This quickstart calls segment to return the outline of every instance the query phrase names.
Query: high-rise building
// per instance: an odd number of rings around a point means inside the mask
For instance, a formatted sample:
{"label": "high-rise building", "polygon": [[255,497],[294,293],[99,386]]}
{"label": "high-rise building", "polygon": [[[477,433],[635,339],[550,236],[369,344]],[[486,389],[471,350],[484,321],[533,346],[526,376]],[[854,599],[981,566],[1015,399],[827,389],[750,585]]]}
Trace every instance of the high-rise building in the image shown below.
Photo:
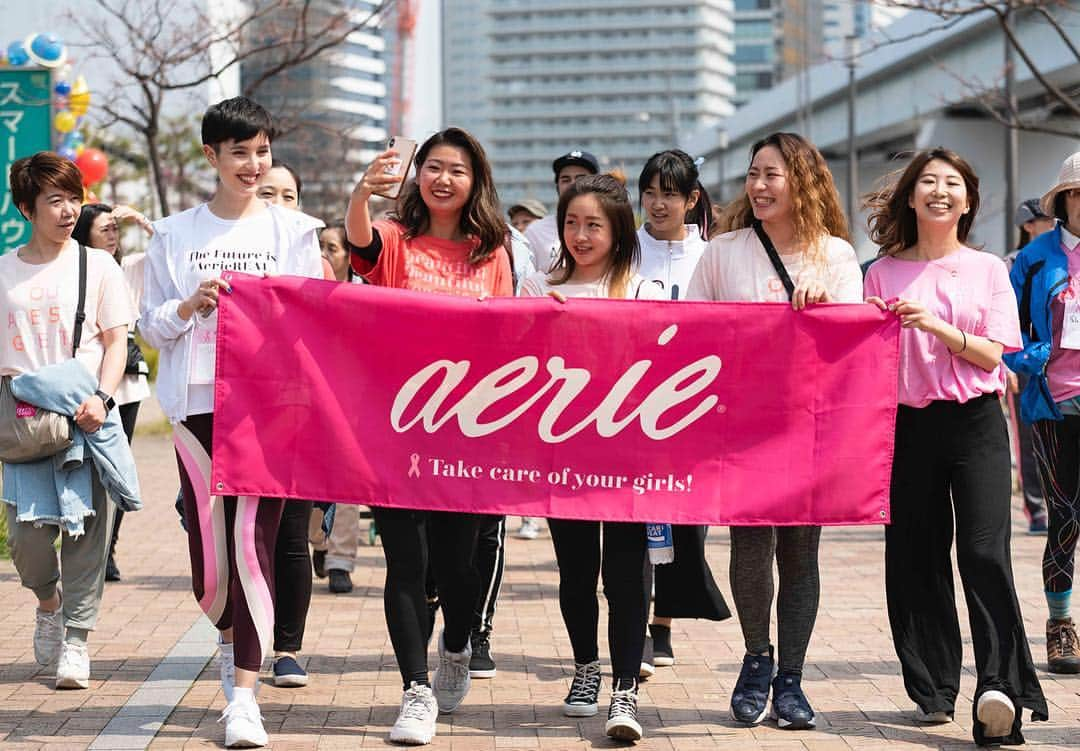
{"label": "high-rise building", "polygon": [[735,0],[735,28],[736,104],[741,106],[757,93],[768,89],[822,59],[823,54],[824,0]]}
{"label": "high-rise building", "polygon": [[680,134],[717,123],[732,113],[733,81],[732,0],[518,0],[442,0],[444,123],[466,128],[475,134],[487,148],[503,202],[536,196],[549,201],[553,193],[552,159],[576,147],[594,153],[604,169],[622,167],[632,179],[651,153],[676,145]]}
{"label": "high-rise building", "polygon": [[880,4],[869,0],[824,0],[824,26],[823,30],[824,48],[826,56],[833,59],[843,58],[848,54],[845,47],[847,37],[864,38],[886,26],[906,12],[905,8]]}
{"label": "high-rise building", "polygon": [[[349,0],[349,11],[355,24],[372,19],[362,30],[352,32],[343,43],[304,63],[278,73],[256,90],[255,97],[276,116],[283,131],[273,145],[274,156],[290,164],[303,180],[303,204],[308,211],[330,219],[344,215],[346,197],[353,182],[386,144],[389,109],[389,64],[383,19],[372,16],[380,4],[377,0]],[[274,62],[273,54],[243,63],[241,77],[244,88]],[[340,10],[341,2],[326,2],[327,12]],[[274,24],[279,21],[269,17],[264,23]]]}

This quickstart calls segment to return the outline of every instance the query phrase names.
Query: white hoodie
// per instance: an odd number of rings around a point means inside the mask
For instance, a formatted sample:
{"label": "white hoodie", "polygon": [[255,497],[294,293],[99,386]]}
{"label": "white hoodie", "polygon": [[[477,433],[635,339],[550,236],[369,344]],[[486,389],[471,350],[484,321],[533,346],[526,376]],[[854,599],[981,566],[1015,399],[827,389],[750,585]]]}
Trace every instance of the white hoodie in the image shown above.
{"label": "white hoodie", "polygon": [[641,263],[638,272],[644,278],[655,282],[664,289],[666,299],[685,299],[690,280],[698,263],[707,246],[707,242],[701,238],[699,228],[695,225],[685,225],[686,235],[685,239],[680,241],[657,240],[649,234],[644,225],[638,229],[638,237],[641,253]]}
{"label": "white hoodie", "polygon": [[[160,350],[157,383],[157,398],[170,421],[176,423],[193,414],[212,410],[212,384],[189,384],[196,315],[185,322],[178,314],[179,305],[194,293],[202,279],[218,276],[225,269],[280,275],[293,275],[322,279],[322,266],[317,233],[323,222],[300,212],[268,204],[266,211],[238,220],[224,220],[214,215],[205,203],[194,208],[162,219],[153,224],[154,234],[147,249],[139,331],[150,345]],[[203,404],[189,407],[189,391]]]}

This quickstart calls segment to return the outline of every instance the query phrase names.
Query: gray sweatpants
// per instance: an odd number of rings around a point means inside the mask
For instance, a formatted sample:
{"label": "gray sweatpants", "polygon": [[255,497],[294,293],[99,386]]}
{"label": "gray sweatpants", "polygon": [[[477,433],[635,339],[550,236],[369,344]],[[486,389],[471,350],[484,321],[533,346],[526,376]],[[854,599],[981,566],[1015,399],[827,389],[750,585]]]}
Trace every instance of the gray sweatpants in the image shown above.
{"label": "gray sweatpants", "polygon": [[763,654],[770,648],[770,618],[774,592],[773,563],[775,558],[779,576],[779,593],[777,599],[778,641],[778,664],[780,671],[801,673],[818,609],[820,588],[818,554],[821,528],[814,526],[791,526],[787,527],[731,527],[730,581],[747,654]]}
{"label": "gray sweatpants", "polygon": [[[85,533],[77,539],[62,533],[57,525],[49,524],[36,526],[31,522],[16,522],[16,507],[7,504],[7,518],[12,559],[24,587],[32,590],[39,600],[47,600],[55,593],[59,582],[63,597],[63,611],[65,626],[69,628],[93,630],[96,624],[104,585],[104,573],[114,512],[114,507],[92,468],[94,515],[86,517],[84,524]],[[58,557],[54,545],[58,534],[60,538],[60,551]]]}

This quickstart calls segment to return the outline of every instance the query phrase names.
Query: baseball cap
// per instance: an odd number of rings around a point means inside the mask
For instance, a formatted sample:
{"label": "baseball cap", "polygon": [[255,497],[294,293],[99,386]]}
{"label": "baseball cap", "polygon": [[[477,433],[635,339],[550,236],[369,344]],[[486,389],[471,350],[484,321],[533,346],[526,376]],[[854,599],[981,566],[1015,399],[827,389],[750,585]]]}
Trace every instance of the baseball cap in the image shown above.
{"label": "baseball cap", "polygon": [[537,218],[542,218],[546,216],[548,212],[544,205],[539,200],[533,199],[525,199],[511,206],[507,214],[512,217],[516,213],[520,211],[525,211]]}
{"label": "baseball cap", "polygon": [[552,167],[556,177],[562,169],[571,165],[578,165],[585,168],[593,174],[599,173],[599,163],[595,156],[588,152],[580,150],[574,150],[554,160]]}
{"label": "baseball cap", "polygon": [[1040,205],[1039,198],[1032,198],[1024,201],[1018,206],[1014,215],[1014,226],[1021,227],[1026,223],[1030,221],[1042,218],[1047,218]]}

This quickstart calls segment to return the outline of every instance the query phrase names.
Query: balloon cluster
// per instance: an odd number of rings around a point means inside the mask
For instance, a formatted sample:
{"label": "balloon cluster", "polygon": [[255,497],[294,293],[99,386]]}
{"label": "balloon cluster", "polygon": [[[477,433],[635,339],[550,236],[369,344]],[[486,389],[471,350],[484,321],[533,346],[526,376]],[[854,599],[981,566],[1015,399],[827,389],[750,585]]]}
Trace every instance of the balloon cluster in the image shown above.
{"label": "balloon cluster", "polygon": [[88,187],[102,181],[108,174],[108,159],[101,150],[85,146],[85,137],[80,130],[91,102],[91,94],[86,79],[81,75],[75,75],[64,44],[57,36],[51,33],[32,34],[27,40],[10,42],[0,60],[13,68],[33,64],[52,70],[54,140],[57,153],[75,162],[82,174],[84,186]]}

